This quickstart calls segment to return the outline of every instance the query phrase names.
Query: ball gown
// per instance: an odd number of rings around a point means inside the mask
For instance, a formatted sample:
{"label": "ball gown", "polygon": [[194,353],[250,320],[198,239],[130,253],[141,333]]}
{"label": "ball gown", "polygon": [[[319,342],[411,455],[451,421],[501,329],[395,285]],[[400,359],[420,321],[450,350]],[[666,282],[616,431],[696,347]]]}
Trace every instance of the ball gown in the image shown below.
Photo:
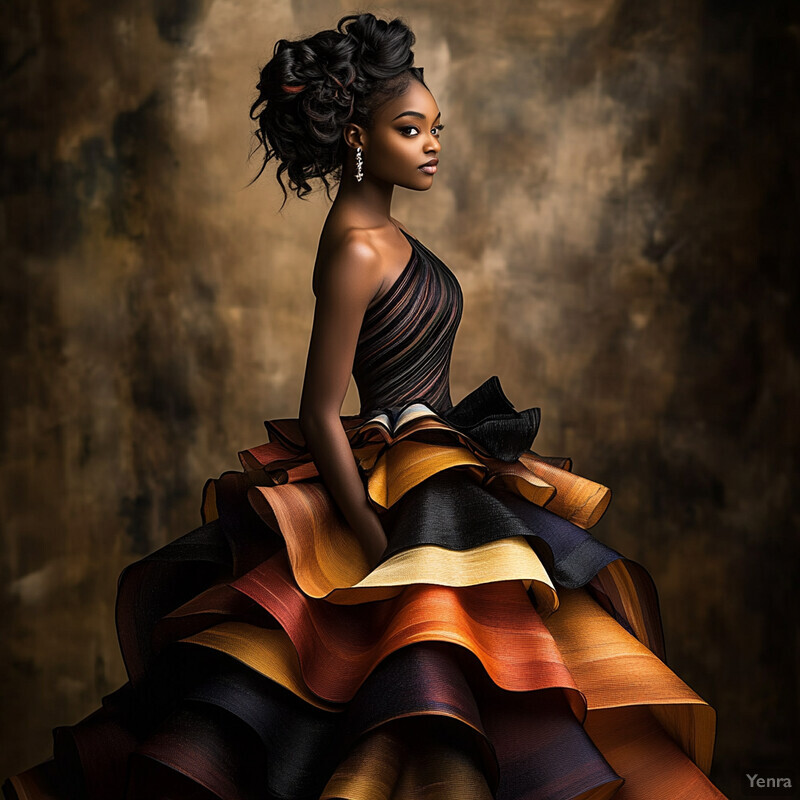
{"label": "ball gown", "polygon": [[368,498],[384,525],[389,548],[371,571],[356,538],[321,480],[295,417],[266,420],[267,441],[238,451],[241,468],[208,480],[202,490],[200,526],[123,569],[118,581],[116,624],[128,680],[82,721],[53,728],[53,757],[5,780],[6,800],[197,798],[207,800],[578,800],[700,800],[724,797],[709,779],[716,725],[715,710],[667,666],[657,592],[649,572],[588,533],[608,508],[610,489],[573,471],[571,458],[540,455],[531,448],[540,423],[540,408],[514,409],[495,374],[453,405],[449,388],[452,346],[464,304],[459,283],[445,263],[407,232],[411,255],[400,277],[366,310],[352,367],[361,403],[360,414],[340,416]]}

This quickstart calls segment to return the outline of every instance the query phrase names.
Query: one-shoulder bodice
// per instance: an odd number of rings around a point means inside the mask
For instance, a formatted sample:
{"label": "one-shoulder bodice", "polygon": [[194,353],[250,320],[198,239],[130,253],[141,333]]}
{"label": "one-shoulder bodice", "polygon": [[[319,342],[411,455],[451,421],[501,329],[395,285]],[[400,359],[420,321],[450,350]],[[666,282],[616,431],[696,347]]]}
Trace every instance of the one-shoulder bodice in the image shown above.
{"label": "one-shoulder bodice", "polygon": [[360,414],[368,414],[379,409],[415,401],[424,401],[439,413],[452,407],[449,383],[450,363],[454,340],[463,311],[463,296],[458,280],[445,264],[418,240],[403,232],[411,244],[412,252],[406,267],[389,290],[365,312],[355,352],[353,374],[359,393],[361,404]]}

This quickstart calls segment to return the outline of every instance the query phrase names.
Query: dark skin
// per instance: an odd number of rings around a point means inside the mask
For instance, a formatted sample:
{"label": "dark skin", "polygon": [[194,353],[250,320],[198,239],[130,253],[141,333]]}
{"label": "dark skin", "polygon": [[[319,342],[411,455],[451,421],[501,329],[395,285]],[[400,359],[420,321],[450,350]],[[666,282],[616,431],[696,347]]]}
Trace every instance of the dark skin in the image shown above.
{"label": "dark skin", "polygon": [[[405,92],[376,109],[371,129],[349,123],[342,132],[349,149],[337,195],[322,229],[312,283],[316,301],[298,420],[309,450],[326,487],[361,543],[371,569],[378,563],[388,544],[379,516],[370,505],[340,415],[351,374],[358,337],[365,311],[385,294],[402,272],[411,257],[411,246],[400,231],[406,229],[389,214],[395,185],[423,192],[432,186],[434,175],[420,171],[420,166],[439,155],[441,147],[439,139],[440,110],[428,89],[413,78]],[[356,147],[362,147],[363,181],[356,181]]]}

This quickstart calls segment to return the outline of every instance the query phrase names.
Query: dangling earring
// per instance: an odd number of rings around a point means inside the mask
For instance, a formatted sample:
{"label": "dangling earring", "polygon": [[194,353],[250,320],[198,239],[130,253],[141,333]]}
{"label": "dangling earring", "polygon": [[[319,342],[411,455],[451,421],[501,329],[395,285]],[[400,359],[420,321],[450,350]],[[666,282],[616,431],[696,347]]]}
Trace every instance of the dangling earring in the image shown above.
{"label": "dangling earring", "polygon": [[362,168],[363,166],[362,149],[359,145],[356,152],[356,160],[357,170],[355,176],[358,182],[362,182],[363,174]]}

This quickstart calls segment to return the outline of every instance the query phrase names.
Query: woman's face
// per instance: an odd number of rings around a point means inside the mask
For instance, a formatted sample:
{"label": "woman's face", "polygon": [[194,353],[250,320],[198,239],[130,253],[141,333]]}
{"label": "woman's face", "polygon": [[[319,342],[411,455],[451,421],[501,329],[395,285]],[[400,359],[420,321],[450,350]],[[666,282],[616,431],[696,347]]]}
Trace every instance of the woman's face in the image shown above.
{"label": "woman's face", "polygon": [[441,127],[441,113],[430,91],[416,79],[412,79],[405,93],[381,105],[374,114],[373,127],[369,130],[363,130],[363,170],[366,178],[420,191],[430,189],[434,179],[435,167],[428,167],[429,173],[420,168],[431,160],[437,160],[441,147],[439,135]]}

